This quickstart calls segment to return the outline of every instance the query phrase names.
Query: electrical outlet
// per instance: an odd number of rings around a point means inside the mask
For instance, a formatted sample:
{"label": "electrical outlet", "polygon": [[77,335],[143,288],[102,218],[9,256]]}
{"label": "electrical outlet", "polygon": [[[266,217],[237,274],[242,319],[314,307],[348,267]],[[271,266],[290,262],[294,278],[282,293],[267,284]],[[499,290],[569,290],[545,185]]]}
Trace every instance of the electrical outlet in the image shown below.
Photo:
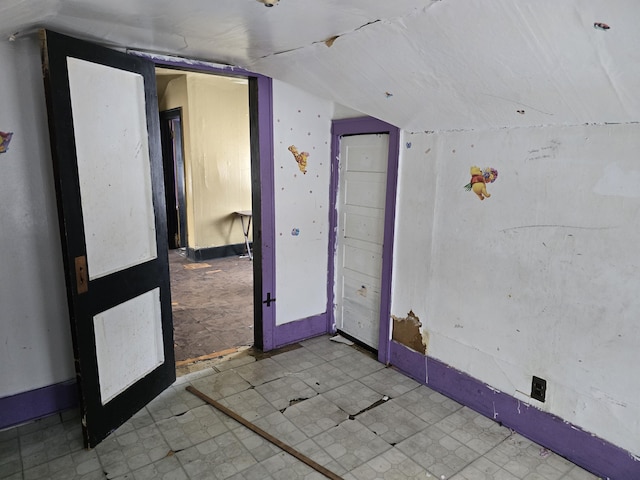
{"label": "electrical outlet", "polygon": [[534,376],[533,375],[531,393],[531,398],[535,399],[541,402],[545,402],[547,383],[544,379]]}

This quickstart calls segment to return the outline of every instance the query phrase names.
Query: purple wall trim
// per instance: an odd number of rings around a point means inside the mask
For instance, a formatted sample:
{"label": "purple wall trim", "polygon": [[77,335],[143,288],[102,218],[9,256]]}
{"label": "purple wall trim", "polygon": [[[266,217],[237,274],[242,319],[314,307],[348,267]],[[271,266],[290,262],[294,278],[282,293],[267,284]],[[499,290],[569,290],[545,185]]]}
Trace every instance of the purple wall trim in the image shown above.
{"label": "purple wall trim", "polygon": [[290,344],[299,341],[327,333],[327,314],[323,313],[315,316],[281,325],[275,327],[275,348]]}
{"label": "purple wall trim", "polygon": [[390,344],[390,348],[389,363],[396,367],[406,375],[423,384],[427,384],[427,366],[428,358],[423,355],[400,344],[391,339]]}
{"label": "purple wall trim", "polygon": [[[275,217],[273,149],[273,100],[272,79],[262,75],[254,73],[239,67],[220,65],[199,61],[135,51],[130,51],[131,54],[152,60],[157,66],[164,66],[189,71],[196,71],[227,76],[236,76],[245,78],[256,78],[258,87],[258,123],[260,183],[256,188],[255,183],[256,179],[252,179],[253,191],[260,191],[260,200],[253,199],[253,210],[257,209],[256,204],[260,204],[260,219],[254,214],[253,229],[260,228],[262,236],[261,253],[262,278],[260,282],[254,282],[257,288],[261,285],[261,298],[265,301],[269,292],[272,298],[276,298],[275,285]],[[262,325],[255,327],[257,332],[262,331],[262,349],[266,351],[271,350],[278,341],[275,337],[277,333],[275,328],[276,308],[276,303],[271,303],[269,307],[263,304],[262,313]]]}
{"label": "purple wall trim", "polygon": [[505,393],[496,390],[476,379],[433,358],[424,356],[392,340],[390,363],[408,375],[435,390],[484,415],[495,420],[537,443],[557,453],[596,475],[613,480],[640,479],[640,460],[636,459],[632,454],[569,423],[556,416],[529,405]]}
{"label": "purple wall trim", "polygon": [[388,161],[383,248],[380,315],[380,323],[378,353],[379,362],[387,363],[390,355],[390,314],[395,216],[400,138],[400,130],[392,125],[371,117],[334,120],[332,126],[329,225],[330,236],[329,240],[327,296],[328,300],[327,305],[327,323],[327,331],[335,331],[334,293],[333,286],[335,275],[334,259],[336,250],[337,230],[337,218],[336,201],[339,183],[338,174],[338,159],[340,151],[340,137],[347,135],[382,133],[389,133]]}
{"label": "purple wall trim", "polygon": [[38,389],[25,392],[8,397],[0,398],[0,429],[2,429],[20,424],[78,406],[78,388],[75,380],[67,381]]}

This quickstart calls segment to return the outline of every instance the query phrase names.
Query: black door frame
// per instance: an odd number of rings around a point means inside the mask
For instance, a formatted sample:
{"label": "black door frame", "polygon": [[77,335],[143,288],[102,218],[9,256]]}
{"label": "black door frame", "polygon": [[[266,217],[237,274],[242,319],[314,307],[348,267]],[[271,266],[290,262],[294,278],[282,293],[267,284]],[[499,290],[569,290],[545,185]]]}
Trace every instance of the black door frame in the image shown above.
{"label": "black door frame", "polygon": [[157,67],[163,67],[190,72],[206,73],[223,76],[244,78],[248,79],[251,163],[252,218],[253,230],[253,252],[254,346],[264,351],[273,350],[278,344],[278,334],[275,323],[276,314],[275,241],[275,208],[273,154],[273,117],[272,79],[268,77],[236,67],[214,64],[207,62],[153,54],[130,50],[129,54],[152,60]]}
{"label": "black door frame", "polygon": [[167,234],[169,249],[175,249],[187,246],[186,208],[185,179],[182,120],[182,106],[160,112],[160,125],[162,146],[167,217]]}

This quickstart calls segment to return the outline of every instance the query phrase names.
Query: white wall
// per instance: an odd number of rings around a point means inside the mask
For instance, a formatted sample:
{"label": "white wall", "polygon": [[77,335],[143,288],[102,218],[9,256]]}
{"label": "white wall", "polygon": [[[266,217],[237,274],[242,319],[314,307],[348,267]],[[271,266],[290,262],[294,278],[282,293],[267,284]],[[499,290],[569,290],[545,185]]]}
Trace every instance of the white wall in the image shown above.
{"label": "white wall", "polygon": [[[326,312],[329,226],[330,141],[331,119],[334,107],[332,102],[320,99],[292,86],[273,80],[274,165],[276,258],[277,325],[309,317]],[[301,152],[308,152],[306,175],[301,171],[293,155],[288,149],[292,144]]]}
{"label": "white wall", "polygon": [[[404,135],[399,185],[392,313],[403,318],[412,309],[429,333],[428,354],[500,390],[550,412],[637,455],[640,426],[640,386],[634,368],[640,364],[640,295],[640,166],[637,161],[640,148],[640,124],[594,126],[517,128],[486,131]],[[470,181],[469,167],[473,165],[498,169],[497,181],[486,186],[492,197],[482,201],[462,187]],[[532,374],[548,381],[546,404],[529,399]]]}
{"label": "white wall", "polygon": [[2,106],[0,110],[0,130],[15,132],[8,151],[0,156],[0,398],[74,378],[72,346],[70,335],[53,178],[49,145],[44,94],[37,37],[32,36],[12,42],[0,41],[0,91],[2,95]]}

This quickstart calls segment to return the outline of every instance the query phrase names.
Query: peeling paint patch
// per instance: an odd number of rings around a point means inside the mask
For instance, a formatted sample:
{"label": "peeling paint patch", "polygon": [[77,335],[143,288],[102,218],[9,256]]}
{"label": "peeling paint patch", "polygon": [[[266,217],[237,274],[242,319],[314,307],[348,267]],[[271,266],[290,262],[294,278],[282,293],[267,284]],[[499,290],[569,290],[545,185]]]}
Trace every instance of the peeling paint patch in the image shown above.
{"label": "peeling paint patch", "polygon": [[335,41],[337,39],[341,36],[339,35],[335,35],[337,36],[333,36],[325,40],[325,42],[324,42],[327,47],[331,47]]}
{"label": "peeling paint patch", "polygon": [[418,317],[411,310],[405,318],[400,318],[392,315],[393,325],[392,339],[397,342],[402,344],[426,356],[429,336],[427,332],[422,330],[422,325]]}

